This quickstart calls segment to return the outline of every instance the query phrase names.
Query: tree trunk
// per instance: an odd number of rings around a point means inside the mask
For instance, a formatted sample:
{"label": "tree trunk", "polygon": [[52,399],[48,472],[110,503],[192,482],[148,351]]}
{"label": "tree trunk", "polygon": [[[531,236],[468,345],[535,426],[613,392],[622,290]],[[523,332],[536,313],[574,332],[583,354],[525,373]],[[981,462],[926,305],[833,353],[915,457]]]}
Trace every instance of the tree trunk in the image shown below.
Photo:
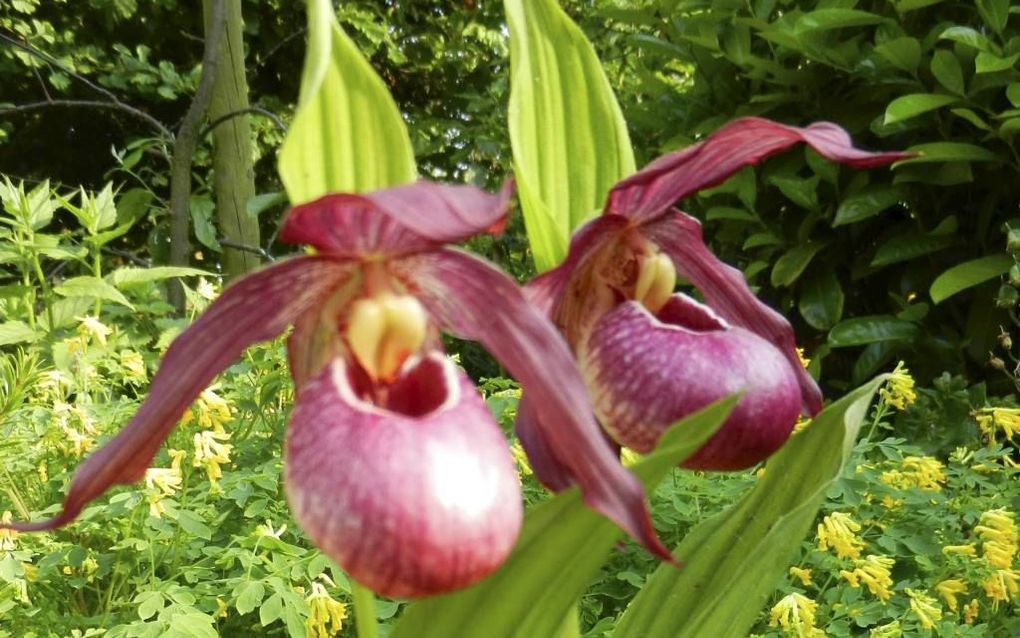
{"label": "tree trunk", "polygon": [[[242,111],[249,108],[243,39],[243,26],[241,0],[225,0],[225,32],[219,40],[218,63],[208,115],[212,123],[225,116],[234,115],[216,125],[213,131],[213,160],[216,207],[220,234],[232,243],[258,249],[260,245],[260,233],[258,219],[247,214],[247,203],[255,194],[250,116]],[[229,280],[259,266],[259,256],[253,252],[224,246],[223,257],[224,273]],[[211,36],[208,32],[212,18],[212,1],[202,0],[205,8],[206,39]]]}

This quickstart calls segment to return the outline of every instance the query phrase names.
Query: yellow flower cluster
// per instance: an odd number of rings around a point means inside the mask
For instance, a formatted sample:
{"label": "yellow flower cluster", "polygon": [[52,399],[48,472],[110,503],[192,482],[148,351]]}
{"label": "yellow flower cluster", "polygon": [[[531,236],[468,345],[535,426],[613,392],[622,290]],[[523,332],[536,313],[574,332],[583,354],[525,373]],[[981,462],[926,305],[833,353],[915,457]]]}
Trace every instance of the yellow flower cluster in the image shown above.
{"label": "yellow flower cluster", "polygon": [[934,628],[937,621],[941,620],[942,616],[942,610],[935,599],[923,592],[907,588],[906,592],[910,600],[910,606],[911,610],[915,615],[923,628],[930,629]]}
{"label": "yellow flower cluster", "polygon": [[794,577],[800,580],[801,584],[805,587],[812,585],[812,570],[793,566],[789,568],[789,574]]}
{"label": "yellow flower cluster", "polygon": [[773,627],[780,626],[787,635],[799,638],[814,638],[825,636],[824,631],[815,627],[815,616],[817,609],[817,603],[811,599],[798,593],[792,593],[779,600],[772,609],[770,614],[769,625]]}
{"label": "yellow flower cluster", "polygon": [[160,518],[166,510],[162,502],[164,498],[174,496],[181,487],[183,479],[181,464],[186,455],[185,451],[170,449],[169,453],[171,460],[171,468],[151,468],[146,471],[145,477],[150,513],[153,517]]}
{"label": "yellow flower cluster", "polygon": [[87,409],[79,405],[72,405],[62,401],[56,401],[53,406],[54,426],[65,435],[61,445],[66,452],[77,457],[83,456],[94,447],[97,433],[96,423]]}
{"label": "yellow flower cluster", "polygon": [[957,595],[966,593],[968,589],[966,583],[959,579],[946,579],[935,585],[935,590],[946,603],[951,611],[957,612],[959,608]]}
{"label": "yellow flower cluster", "polygon": [[234,446],[224,442],[230,440],[230,434],[221,429],[215,430],[204,430],[194,435],[194,451],[193,466],[204,468],[211,486],[214,489],[218,488],[218,481],[222,476],[221,466],[231,462],[230,456]]}
{"label": "yellow flower cluster", "polygon": [[880,392],[880,397],[888,404],[899,410],[904,410],[915,402],[917,397],[914,389],[915,382],[902,360],[900,361],[888,379],[885,386]]}
{"label": "yellow flower cluster", "polygon": [[196,419],[200,428],[218,431],[222,430],[223,425],[228,424],[232,418],[231,408],[228,402],[209,388],[202,392],[189,411],[185,413],[181,420],[181,426],[189,424]]}
{"label": "yellow flower cluster", "polygon": [[996,444],[998,439],[997,435],[1001,431],[1005,439],[1011,441],[1020,431],[1020,408],[1012,408],[993,407],[989,408],[982,408],[973,413],[983,437],[990,444]]}
{"label": "yellow flower cluster", "polygon": [[342,628],[342,621],[347,618],[346,606],[342,603],[331,598],[324,586],[317,582],[312,584],[312,591],[306,600],[309,606],[310,613],[306,622],[307,638],[331,638],[338,635]]}
{"label": "yellow flower cluster", "polygon": [[872,628],[869,633],[869,638],[901,638],[902,634],[902,629],[900,621],[896,620],[889,623]]}
{"label": "yellow flower cluster", "polygon": [[124,350],[119,353],[119,362],[125,374],[125,380],[136,385],[147,382],[147,370],[142,356],[137,352],[133,350]]}
{"label": "yellow flower cluster", "polygon": [[[17,540],[18,532],[7,529],[0,529],[0,551],[7,552],[14,551],[17,547]],[[0,522],[7,524],[11,523],[13,514],[9,511],[4,511],[0,518]]]}
{"label": "yellow flower cluster", "polygon": [[1017,527],[1014,513],[1003,508],[983,512],[974,531],[981,540],[982,557],[989,567],[995,570],[981,583],[986,595],[993,603],[993,608],[997,608],[999,602],[1011,602],[1018,595],[1020,575],[1011,568],[1018,551]]}
{"label": "yellow flower cluster", "polygon": [[900,489],[908,489],[914,487],[931,491],[940,491],[947,479],[944,465],[934,457],[928,456],[909,456],[904,458],[901,465],[902,469],[894,469],[883,472],[880,477],[880,481],[890,486]]}
{"label": "yellow flower cluster", "polygon": [[818,546],[819,550],[825,551],[831,546],[839,558],[859,558],[864,545],[864,541],[855,534],[861,530],[860,524],[856,523],[847,513],[835,512],[824,517],[822,522],[817,526]]}
{"label": "yellow flower cluster", "polygon": [[107,345],[107,337],[114,332],[97,318],[91,316],[77,317],[79,323],[77,332],[83,343],[93,342],[103,346]]}
{"label": "yellow flower cluster", "polygon": [[841,570],[840,574],[852,587],[859,588],[862,582],[868,587],[869,591],[883,602],[887,602],[891,595],[890,588],[893,584],[890,571],[895,564],[895,559],[883,556],[869,555],[864,559],[855,559],[853,571]]}

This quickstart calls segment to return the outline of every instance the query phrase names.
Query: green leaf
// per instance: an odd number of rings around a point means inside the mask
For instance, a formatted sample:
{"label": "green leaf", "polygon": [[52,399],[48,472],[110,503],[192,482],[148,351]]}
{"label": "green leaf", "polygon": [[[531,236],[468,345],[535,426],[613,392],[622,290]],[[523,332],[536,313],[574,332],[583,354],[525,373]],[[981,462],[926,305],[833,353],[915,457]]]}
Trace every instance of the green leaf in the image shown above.
{"label": "green leaf", "polygon": [[828,335],[828,343],[833,347],[847,347],[863,345],[876,342],[909,340],[915,336],[918,330],[916,324],[888,315],[869,316],[852,318],[842,321],[831,329]]}
{"label": "green leaf", "polygon": [[836,227],[861,221],[874,216],[894,205],[903,201],[907,195],[906,189],[893,185],[876,184],[868,186],[844,199],[838,207],[832,226]]}
{"label": "green leaf", "polygon": [[885,125],[891,124],[912,118],[917,116],[957,102],[958,98],[953,96],[937,94],[909,94],[893,100],[886,108],[884,120]]}
{"label": "green leaf", "polygon": [[110,283],[118,288],[167,279],[177,277],[200,276],[214,276],[210,273],[199,269],[187,267],[159,266],[150,268],[130,267],[122,267],[106,275],[105,279]]}
{"label": "green leaf", "polygon": [[916,38],[908,37],[899,37],[876,46],[874,50],[894,66],[904,71],[911,73],[916,70],[920,63],[922,54],[920,42]]}
{"label": "green leaf", "polygon": [[808,178],[801,178],[793,176],[772,176],[767,180],[778,188],[786,197],[799,206],[811,210],[818,208],[817,188],[821,178],[818,174]]}
{"label": "green leaf", "polygon": [[8,321],[0,324],[0,346],[10,345],[20,343],[30,343],[39,339],[42,335],[23,322],[19,321]]}
{"label": "green leaf", "polygon": [[898,167],[913,164],[939,162],[982,161],[992,162],[1003,160],[1000,156],[994,152],[980,146],[966,143],[952,142],[935,142],[915,145],[906,150],[910,152],[920,154],[916,157],[898,162],[893,167]]}
{"label": "green leaf", "polygon": [[820,9],[803,14],[796,22],[794,30],[798,36],[814,32],[851,27],[866,26],[885,22],[886,18],[869,12],[851,9]]}
{"label": "green leaf", "polygon": [[877,378],[823,410],[805,431],[792,437],[767,463],[764,476],[738,504],[693,528],[676,551],[685,566],[681,571],[661,565],[624,612],[613,638],[726,638],[746,636],[809,531],[830,484],[842,473],[873,395],[884,378]]}
{"label": "green leaf", "polygon": [[196,195],[191,197],[189,206],[195,235],[201,244],[213,251],[220,252],[222,249],[218,241],[216,228],[214,220],[215,204],[208,195]]}
{"label": "green leaf", "polygon": [[1012,106],[1016,107],[1020,107],[1020,82],[1015,82],[1008,85],[1006,89],[1006,95]]}
{"label": "green leaf", "polygon": [[283,599],[280,593],[274,593],[259,609],[260,623],[263,627],[267,626],[278,620],[282,616],[284,604]]}
{"label": "green leaf", "polygon": [[[608,556],[622,533],[613,524],[584,506],[575,487],[541,504],[528,513],[518,543],[506,563],[492,576],[465,590],[416,602],[406,609],[389,638],[534,638],[540,636],[553,636],[574,604]],[[665,433],[656,449],[632,469],[648,487],[657,484],[675,465],[695,451],[711,436],[725,419],[736,400],[732,398],[716,403],[675,425]]]}
{"label": "green leaf", "polygon": [[962,68],[956,55],[951,51],[941,49],[934,52],[930,67],[933,75],[943,87],[958,95],[966,94],[965,83]]}
{"label": "green leaf", "polygon": [[275,206],[286,203],[287,199],[286,194],[277,191],[275,192],[264,193],[253,196],[246,204],[246,211],[249,216],[253,217],[257,217],[267,210]]}
{"label": "green leaf", "polygon": [[980,14],[985,23],[997,34],[1001,34],[1009,18],[1010,0],[976,0],[977,7]]}
{"label": "green leaf", "polygon": [[302,78],[299,105],[279,155],[279,172],[292,204],[304,203],[330,192],[343,191],[364,192],[415,181],[416,173],[413,151],[406,127],[398,109],[382,80],[339,26],[329,0],[308,0],[308,46]]}
{"label": "green leaf", "polygon": [[953,41],[976,49],[980,51],[990,52],[994,53],[994,47],[987,37],[972,28],[963,26],[955,26],[945,29],[939,36],[939,38]]}
{"label": "green leaf", "polygon": [[181,636],[187,638],[219,638],[220,634],[214,629],[215,620],[206,614],[195,612],[187,612],[189,613],[175,614],[170,621],[170,634],[177,636]]}
{"label": "green leaf", "polygon": [[246,615],[260,606],[264,598],[265,594],[265,587],[260,581],[250,581],[244,583],[235,591],[236,597],[235,607],[240,615]]}
{"label": "green leaf", "polygon": [[69,279],[54,288],[55,293],[64,297],[83,297],[106,300],[121,304],[133,310],[133,306],[120,291],[102,279],[89,276],[82,276]]}
{"label": "green leaf", "polygon": [[954,266],[940,274],[932,284],[929,293],[933,301],[937,304],[957,293],[1005,273],[1015,264],[1013,258],[1006,254],[995,254],[976,259]]}
{"label": "green leaf", "polygon": [[975,61],[975,73],[991,73],[1011,69],[1020,57],[1020,52],[1006,57],[983,51],[977,54]]}
{"label": "green leaf", "polygon": [[818,330],[827,330],[837,323],[842,316],[845,297],[841,286],[834,272],[830,269],[816,269],[804,278],[798,304],[799,311],[807,323]]}
{"label": "green leaf", "polygon": [[146,591],[140,593],[133,601],[138,603],[137,613],[140,619],[145,620],[151,618],[161,611],[165,605],[165,600],[162,593],[155,591]]}
{"label": "green leaf", "polygon": [[565,257],[570,233],[600,210],[612,185],[635,170],[633,153],[622,113],[595,52],[582,32],[553,0],[505,0],[505,10],[510,31],[511,91],[508,117],[511,143],[525,223],[538,271],[551,269]]}
{"label": "green leaf", "polygon": [[206,540],[211,540],[213,534],[212,530],[199,516],[188,510],[182,510],[177,513],[177,519],[182,529],[196,537]]}
{"label": "green leaf", "polygon": [[771,282],[774,287],[789,286],[794,283],[818,252],[825,247],[825,243],[811,242],[796,246],[790,249],[777,260],[771,272]]}
{"label": "green leaf", "polygon": [[958,243],[957,237],[950,235],[918,235],[909,232],[903,235],[893,237],[879,247],[871,263],[872,266],[882,266],[911,260],[921,256],[942,250]]}

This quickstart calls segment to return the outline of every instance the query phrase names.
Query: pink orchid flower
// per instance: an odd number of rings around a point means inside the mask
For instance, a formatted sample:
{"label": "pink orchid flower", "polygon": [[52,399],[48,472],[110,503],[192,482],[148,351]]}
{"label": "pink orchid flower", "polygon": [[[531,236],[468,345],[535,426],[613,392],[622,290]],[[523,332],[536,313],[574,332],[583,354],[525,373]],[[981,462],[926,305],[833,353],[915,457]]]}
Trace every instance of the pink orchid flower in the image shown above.
{"label": "pink orchid flower", "polygon": [[[531,300],[552,318],[565,336],[581,366],[599,421],[615,443],[648,453],[669,425],[716,400],[741,391],[743,397],[718,432],[682,466],[699,469],[728,470],[750,467],[778,449],[786,441],[800,413],[815,414],[822,407],[821,391],[798,360],[793,329],[785,318],[755,298],[739,270],[722,263],[705,245],[698,220],[673,207],[677,201],[722,182],[737,171],[803,141],[824,157],[859,168],[881,166],[909,156],[902,153],[871,153],[854,148],[846,131],[831,123],[817,123],[802,129],[758,118],[744,118],[732,122],[702,142],[659,158],[611,189],[603,214],[576,231],[564,263],[527,284]],[[543,408],[525,394],[516,428],[537,474],[548,486],[559,489],[578,478],[546,435],[550,430]],[[678,273],[702,292],[706,305],[674,290]]]}
{"label": "pink orchid flower", "polygon": [[548,425],[542,437],[575,475],[586,503],[613,520],[660,557],[671,558],[652,528],[641,484],[616,459],[593,418],[582,379],[561,336],[509,277],[485,261],[446,246],[486,230],[499,232],[506,220],[512,184],[494,196],[472,187],[420,182],[363,195],[333,194],[292,209],[284,225],[282,240],[315,246],[317,254],[291,258],[235,281],[168,349],[146,399],[130,423],[78,468],[58,517],[39,523],[10,526],[23,531],[51,529],[71,522],[85,506],[115,484],[140,481],[166,437],[198,394],[250,344],[271,339],[293,325],[287,348],[297,397],[285,439],[285,488],[294,516],[313,542],[361,583],[388,597],[417,597],[462,588],[486,576],[502,563],[514,544],[523,519],[519,481],[504,436],[471,381],[442,351],[439,329],[481,342],[517,378]]}

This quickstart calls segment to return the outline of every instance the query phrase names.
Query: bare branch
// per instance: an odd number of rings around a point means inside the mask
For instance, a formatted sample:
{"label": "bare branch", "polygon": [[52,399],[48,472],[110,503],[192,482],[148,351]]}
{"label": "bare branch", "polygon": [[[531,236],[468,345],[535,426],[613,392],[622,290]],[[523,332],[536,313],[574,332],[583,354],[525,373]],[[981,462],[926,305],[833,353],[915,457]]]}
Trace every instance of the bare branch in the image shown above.
{"label": "bare branch", "polygon": [[260,247],[255,246],[251,246],[231,240],[225,237],[218,238],[218,240],[221,245],[238,250],[255,254],[269,262],[275,261],[275,258],[266,250]]}
{"label": "bare branch", "polygon": [[120,102],[116,95],[85,77],[69,68],[54,58],[27,43],[0,32],[0,40],[3,40],[29,54],[42,60],[66,73],[95,91],[103,95],[113,102]]}
{"label": "bare branch", "polygon": [[204,137],[213,131],[216,127],[232,118],[248,114],[257,114],[262,115],[269,119],[286,134],[287,127],[283,120],[279,116],[265,108],[257,106],[251,106],[246,108],[241,109],[227,113],[215,119],[204,128],[199,137]]}
{"label": "bare branch", "polygon": [[174,137],[172,132],[156,119],[136,108],[119,101],[113,102],[94,100],[57,99],[26,104],[0,109],[0,117],[11,114],[55,107],[84,108],[93,108],[118,110],[144,121],[168,138]]}

